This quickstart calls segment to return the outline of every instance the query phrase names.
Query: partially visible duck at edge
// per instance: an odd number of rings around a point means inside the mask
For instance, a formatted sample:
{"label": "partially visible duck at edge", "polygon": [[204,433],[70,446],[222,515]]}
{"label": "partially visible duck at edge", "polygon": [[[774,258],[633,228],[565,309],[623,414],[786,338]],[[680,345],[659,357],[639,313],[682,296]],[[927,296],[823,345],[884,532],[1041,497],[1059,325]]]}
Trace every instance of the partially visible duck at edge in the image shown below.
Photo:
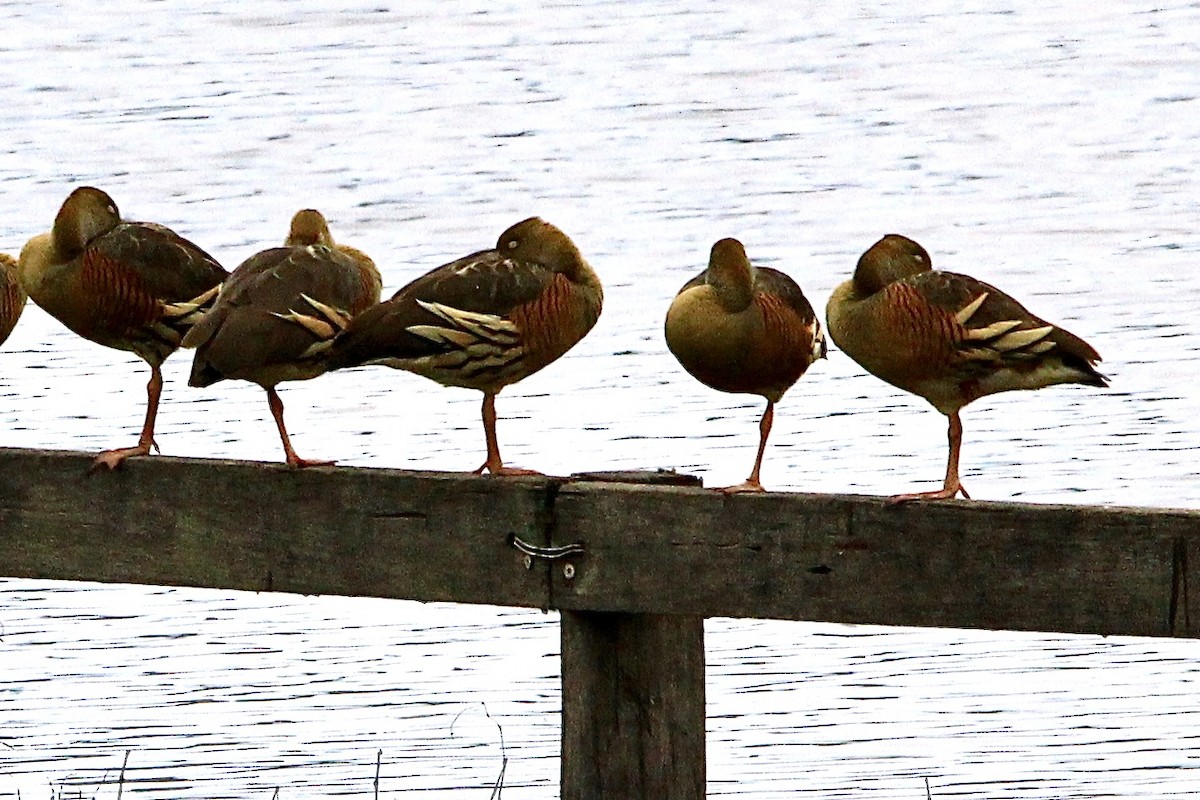
{"label": "partially visible duck at edge", "polygon": [[932,270],[930,255],[920,244],[906,237],[890,233],[860,256],[853,278],[837,287],[827,303],[827,321],[830,334],[837,346],[869,372],[892,385],[924,398],[949,419],[949,455],[942,489],[895,496],[893,500],[970,498],[958,475],[963,426],[959,412],[974,399],[1001,392],[1072,383],[1104,388],[1108,380],[1094,368],[1101,358],[1091,346],[1077,336],[1028,312],[1021,304],[993,286],[965,275]]}
{"label": "partially visible duck at edge", "polygon": [[284,246],[263,250],[243,262],[227,280],[213,309],[184,337],[183,346],[197,348],[188,385],[204,388],[227,378],[254,382],[266,391],[269,406],[281,439],[287,464],[292,467],[326,466],[335,462],[303,459],[294,451],[284,420],[284,408],[275,386],[280,382],[315,378],[326,370],[320,361],[308,355],[342,331],[354,316],[379,301],[382,281],[374,262],[360,250],[334,242],[323,214],[309,208],[295,213]]}
{"label": "partially visible duck at edge", "polygon": [[752,265],[741,242],[728,237],[713,244],[707,269],[685,284],[671,303],[665,319],[665,336],[668,348],[688,373],[707,386],[723,392],[761,395],[767,403],[759,425],[759,445],[752,471],[744,483],[721,489],[728,493],[765,491],[759,476],[776,404],[815,361],[826,356],[825,336],[811,306],[794,280],[780,271]]}
{"label": "partially visible duck at edge", "polygon": [[202,249],[164,226],[152,223],[123,221],[112,198],[100,189],[85,186],[74,189],[62,205],[49,232],[34,237],[24,246],[18,263],[21,282],[30,299],[73,332],[101,345],[134,353],[151,366],[146,415],[137,446],[104,451],[95,458],[93,469],[116,469],[129,457],[145,455],[157,446],[154,440],[155,421],[163,386],[161,364],[178,348],[185,333],[211,305],[227,273],[223,267]]}
{"label": "partially visible duck at edge", "polygon": [[494,248],[470,254],[435,269],[411,282],[388,300],[358,315],[332,343],[326,359],[330,370],[373,363],[406,370],[446,385],[470,388],[483,392],[482,417],[486,443],[486,459],[475,474],[510,475],[537,474],[503,464],[496,432],[495,396],[504,388],[526,378],[562,357],[593,328],[602,310],[603,292],[600,280],[572,240],[556,226],[535,217],[515,224],[501,234]]}
{"label": "partially visible duck at edge", "polygon": [[18,272],[18,261],[8,254],[0,253],[0,344],[6,341],[18,322],[26,303],[27,296],[20,283]]}

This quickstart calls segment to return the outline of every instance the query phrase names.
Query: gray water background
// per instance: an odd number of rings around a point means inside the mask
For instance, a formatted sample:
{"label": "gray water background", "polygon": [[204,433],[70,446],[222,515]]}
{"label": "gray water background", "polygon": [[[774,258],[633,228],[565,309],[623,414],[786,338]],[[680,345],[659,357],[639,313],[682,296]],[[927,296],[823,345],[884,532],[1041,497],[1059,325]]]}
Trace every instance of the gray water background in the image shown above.
{"label": "gray water background", "polygon": [[[661,317],[678,287],[702,268],[713,240],[737,235],[755,262],[791,273],[819,309],[862,251],[886,231],[908,233],[929,248],[936,265],[992,282],[1097,346],[1114,386],[1106,392],[1074,387],[983,399],[966,410],[963,479],[976,498],[1197,508],[1197,354],[1200,5],[999,3],[978,11],[947,3],[814,4],[683,2],[260,2],[0,3],[0,249],[12,252],[48,226],[70,187],[87,182],[109,190],[127,217],[167,223],[232,266],[281,239],[295,209],[323,209],[337,238],[374,255],[389,293],[431,267],[490,244],[509,223],[536,213],[569,231],[606,282],[606,310],[594,332],[564,359],[500,396],[500,442],[508,462],[549,472],[673,467],[719,485],[744,479],[754,455],[760,399],[715,393],[689,379],[663,347]],[[382,795],[486,798],[507,753],[506,798],[556,797],[559,711],[556,618],[536,611],[7,580],[0,582],[0,798],[55,791],[105,797],[128,749],[130,794],[184,798],[369,796],[380,749]],[[924,798],[926,777],[935,798],[1182,798],[1200,792],[1195,643],[716,620],[708,622],[710,794],[765,798]],[[834,350],[780,404],[763,477],[772,489],[884,494],[936,486],[945,464],[945,420],[926,405],[875,380]],[[467,470],[483,460],[478,395],[385,369],[359,369],[282,389],[298,451],[348,465]],[[147,370],[136,358],[81,341],[32,306],[0,353],[0,444],[94,450],[133,442],[140,427]],[[242,383],[187,389],[187,357],[170,359],[157,439],[166,455],[279,460],[280,448],[261,390]]]}

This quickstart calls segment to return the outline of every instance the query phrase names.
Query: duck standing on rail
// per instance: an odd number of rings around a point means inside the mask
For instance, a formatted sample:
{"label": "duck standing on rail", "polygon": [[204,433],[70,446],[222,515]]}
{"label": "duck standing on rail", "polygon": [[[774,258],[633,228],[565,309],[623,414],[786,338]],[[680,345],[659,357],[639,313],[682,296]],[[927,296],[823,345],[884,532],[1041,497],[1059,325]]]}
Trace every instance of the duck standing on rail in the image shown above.
{"label": "duck standing on rail", "polygon": [[6,340],[13,330],[26,304],[26,294],[20,283],[18,272],[18,261],[11,256],[0,252],[0,345]]}
{"label": "duck standing on rail", "polygon": [[382,281],[374,262],[360,250],[334,242],[323,214],[309,208],[295,213],[284,246],[265,250],[244,261],[227,280],[214,307],[184,338],[183,347],[197,347],[188,384],[202,388],[227,378],[254,382],[265,389],[289,467],[328,466],[333,462],[302,459],[294,452],[284,421],[283,406],[275,387],[281,381],[310,379],[325,372],[321,363],[307,355],[342,331],[351,318],[379,301]]}
{"label": "duck standing on rail", "polygon": [[959,458],[962,438],[961,409],[977,398],[1000,392],[1074,383],[1104,388],[1108,380],[1093,367],[1102,359],[1084,340],[1030,313],[1015,300],[994,287],[965,275],[933,270],[927,250],[911,239],[890,233],[860,256],[853,278],[837,287],[828,301],[827,320],[830,334],[837,346],[869,372],[899,388],[924,398],[949,419],[949,455],[943,489],[897,496],[893,500],[968,498],[959,476]]}
{"label": "duck standing on rail", "polygon": [[763,492],[760,471],[768,437],[773,424],[774,407],[788,389],[797,382],[811,364],[826,355],[825,336],[811,306],[794,280],[778,270],[752,266],[740,241],[728,237],[713,244],[707,269],[684,285],[672,302],[665,320],[665,337],[669,349],[688,373],[706,385],[719,391],[760,395],[768,402],[760,421],[760,441],[753,468],[746,482],[721,489],[726,492]]}
{"label": "duck standing on rail", "polygon": [[212,303],[227,272],[218,262],[196,245],[157,223],[123,221],[113,200],[100,188],[77,187],[61,206],[50,232],[33,237],[23,248],[19,261],[20,280],[31,300],[78,335],[105,346],[132,352],[150,364],[152,375],[147,388],[148,402],[144,424],[137,446],[105,451],[97,455],[93,468],[115,469],[128,457],[148,454],[153,446],[155,422],[163,385],[161,365],[179,346],[185,333]]}
{"label": "duck standing on rail", "polygon": [[497,443],[495,398],[503,388],[533,374],[562,356],[591,330],[601,313],[603,294],[601,282],[570,238],[555,226],[536,217],[515,224],[501,234],[495,248],[474,253],[437,268],[411,282],[392,297],[351,320],[344,333],[335,338],[326,357],[330,370],[373,363],[406,370],[448,386],[468,387],[483,392],[482,416],[487,450],[486,461],[476,472],[496,475],[536,473],[504,466]]}

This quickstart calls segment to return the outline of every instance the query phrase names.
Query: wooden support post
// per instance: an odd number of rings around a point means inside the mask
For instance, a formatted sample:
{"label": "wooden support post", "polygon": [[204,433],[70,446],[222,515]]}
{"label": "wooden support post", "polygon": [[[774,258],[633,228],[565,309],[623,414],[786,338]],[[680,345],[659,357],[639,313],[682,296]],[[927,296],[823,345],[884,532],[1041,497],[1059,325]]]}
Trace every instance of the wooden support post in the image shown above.
{"label": "wooden support post", "polygon": [[703,618],[696,616],[565,611],[561,613],[562,686],[563,716],[561,786],[561,800],[596,800],[618,798],[625,800],[702,800],[706,791],[705,748],[705,667]]}

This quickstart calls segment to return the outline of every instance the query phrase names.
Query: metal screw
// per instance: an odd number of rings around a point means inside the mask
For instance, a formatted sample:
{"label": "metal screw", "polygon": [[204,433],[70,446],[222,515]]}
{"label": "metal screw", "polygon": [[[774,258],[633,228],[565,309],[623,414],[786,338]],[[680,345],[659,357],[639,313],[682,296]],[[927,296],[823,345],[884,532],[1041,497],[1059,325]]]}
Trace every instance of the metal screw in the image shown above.
{"label": "metal screw", "polygon": [[575,574],[575,568],[573,564],[568,563],[563,566],[563,575],[565,579],[570,580],[574,578]]}

